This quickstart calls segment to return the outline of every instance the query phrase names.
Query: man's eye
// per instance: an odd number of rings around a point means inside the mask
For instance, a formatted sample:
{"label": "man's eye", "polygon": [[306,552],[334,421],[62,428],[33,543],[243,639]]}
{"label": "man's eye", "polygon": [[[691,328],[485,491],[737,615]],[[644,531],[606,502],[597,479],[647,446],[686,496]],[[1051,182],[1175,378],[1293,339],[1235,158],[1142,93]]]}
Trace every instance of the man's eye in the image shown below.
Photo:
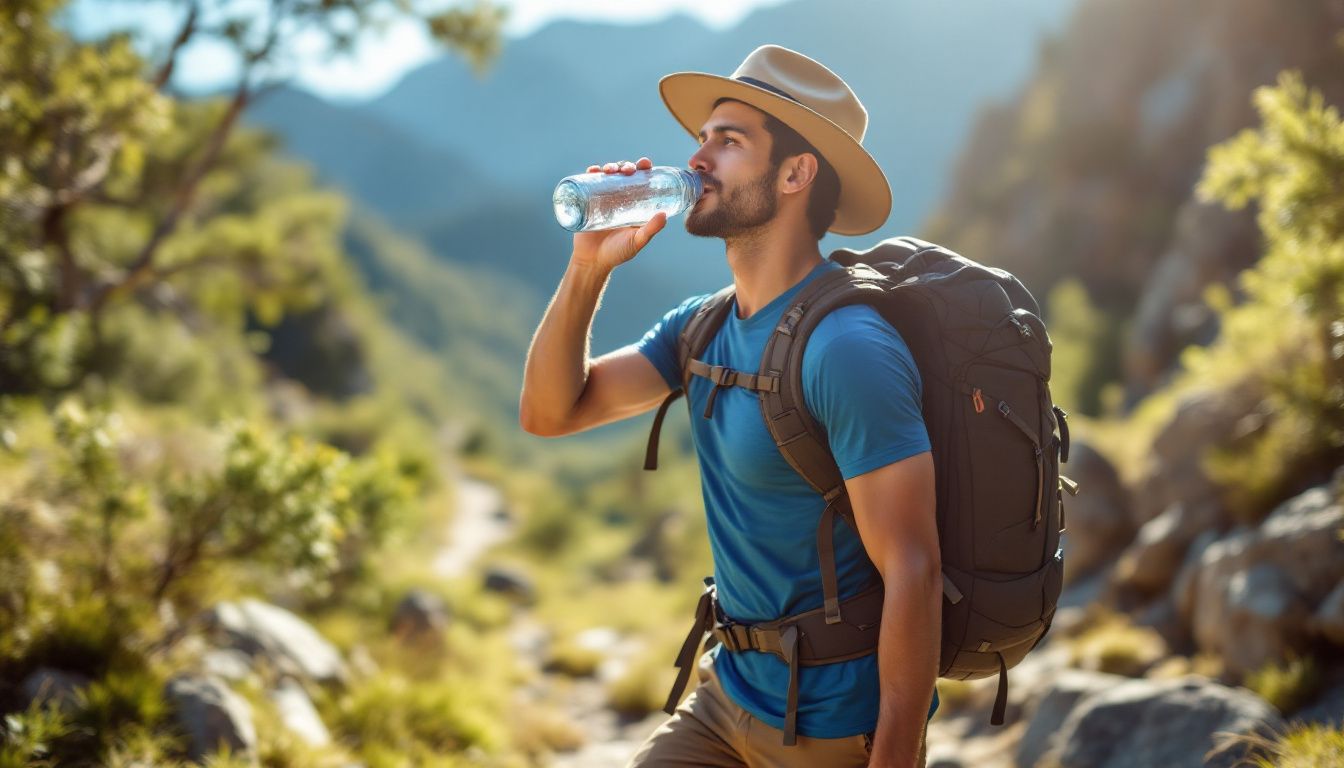
{"label": "man's eye", "polygon": [[725,136],[723,139],[723,144],[736,144],[737,142],[733,138]]}

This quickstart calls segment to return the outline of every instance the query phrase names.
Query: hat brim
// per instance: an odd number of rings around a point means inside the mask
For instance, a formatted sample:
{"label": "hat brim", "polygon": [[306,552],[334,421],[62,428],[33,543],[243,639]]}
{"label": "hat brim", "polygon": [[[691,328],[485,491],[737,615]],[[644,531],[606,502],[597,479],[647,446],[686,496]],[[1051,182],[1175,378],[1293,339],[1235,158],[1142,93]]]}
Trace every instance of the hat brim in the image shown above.
{"label": "hat brim", "polygon": [[730,78],[706,73],[684,72],[666,75],[659,83],[660,94],[669,111],[692,136],[696,137],[719,99],[731,98],[753,106],[775,117],[796,131],[816,148],[836,171],[842,185],[835,221],[828,231],[843,235],[859,235],[868,233],[883,225],[890,212],[892,197],[887,179],[875,160],[857,141],[835,123],[806,106],[759,87]]}

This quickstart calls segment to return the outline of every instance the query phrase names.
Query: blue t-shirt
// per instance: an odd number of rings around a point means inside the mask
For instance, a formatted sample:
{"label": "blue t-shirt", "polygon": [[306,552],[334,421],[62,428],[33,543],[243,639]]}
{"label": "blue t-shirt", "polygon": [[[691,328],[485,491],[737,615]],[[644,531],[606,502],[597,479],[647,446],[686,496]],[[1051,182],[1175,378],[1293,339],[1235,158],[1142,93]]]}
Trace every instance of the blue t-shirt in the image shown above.
{"label": "blue t-shirt", "polygon": [[[783,458],[765,427],[756,393],[738,386],[720,389],[711,419],[702,417],[712,384],[702,377],[692,377],[688,391],[693,440],[698,456],[718,593],[724,611],[739,622],[763,622],[823,606],[816,536],[824,501]],[[921,412],[921,381],[912,356],[900,335],[869,306],[848,306],[833,311],[818,324],[805,347],[802,371],[806,407],[827,430],[830,447],[846,480],[931,449]],[[876,653],[848,662],[800,668],[797,732],[810,737],[841,738],[872,731],[876,724],[879,694]],[[789,676],[786,664],[770,653],[720,653],[715,661],[725,692],[748,712],[777,728],[783,728]],[[700,359],[746,372],[757,372],[770,333],[803,285],[839,265],[827,259],[800,282],[746,319],[739,319],[735,305]],[[636,345],[674,389],[681,386],[676,350],[677,337],[694,311],[709,296],[697,296],[667,313]],[[837,521],[834,539],[840,596],[843,601],[881,581],[852,527]],[[935,694],[929,716],[938,705]]]}

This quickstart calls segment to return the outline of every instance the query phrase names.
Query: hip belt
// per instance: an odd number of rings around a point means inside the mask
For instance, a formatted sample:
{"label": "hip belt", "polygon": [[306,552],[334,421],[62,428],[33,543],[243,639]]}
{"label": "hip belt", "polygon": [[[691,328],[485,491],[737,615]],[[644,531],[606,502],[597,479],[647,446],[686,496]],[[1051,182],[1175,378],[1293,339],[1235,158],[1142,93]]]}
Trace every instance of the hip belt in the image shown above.
{"label": "hip belt", "polygon": [[770,653],[789,665],[789,680],[783,744],[795,745],[798,690],[798,669],[803,666],[816,666],[858,659],[877,650],[884,592],[880,586],[843,601],[842,621],[827,623],[825,607],[766,622],[754,623],[738,622],[725,615],[720,607],[712,578],[706,578],[706,588],[697,605],[694,623],[674,663],[679,672],[664,709],[669,714],[673,713],[684,690],[706,634],[712,635],[727,651],[736,653],[752,651]]}

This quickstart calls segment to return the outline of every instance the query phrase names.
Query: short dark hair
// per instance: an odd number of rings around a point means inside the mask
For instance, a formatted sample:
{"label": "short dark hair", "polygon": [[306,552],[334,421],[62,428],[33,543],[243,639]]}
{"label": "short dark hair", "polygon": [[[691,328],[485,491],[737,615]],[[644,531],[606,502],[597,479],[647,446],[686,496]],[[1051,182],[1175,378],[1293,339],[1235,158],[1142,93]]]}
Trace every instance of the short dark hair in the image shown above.
{"label": "short dark hair", "polygon": [[[835,221],[840,194],[840,181],[834,168],[816,148],[796,131],[769,113],[761,110],[765,117],[765,129],[773,137],[769,161],[773,169],[778,169],[786,158],[810,152],[817,160],[818,170],[813,182],[806,213],[813,236],[819,241]],[[729,98],[721,98],[713,104],[715,108],[727,101],[740,101]]]}

